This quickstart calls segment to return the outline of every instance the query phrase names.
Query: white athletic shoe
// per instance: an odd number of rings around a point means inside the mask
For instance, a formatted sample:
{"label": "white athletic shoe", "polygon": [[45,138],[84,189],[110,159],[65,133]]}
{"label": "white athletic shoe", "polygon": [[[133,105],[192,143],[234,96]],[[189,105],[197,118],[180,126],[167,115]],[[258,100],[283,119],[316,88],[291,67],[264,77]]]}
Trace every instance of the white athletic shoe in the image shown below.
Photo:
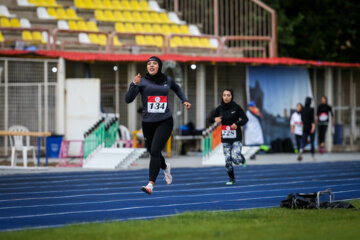
{"label": "white athletic shoe", "polygon": [[168,185],[172,184],[172,180],[173,180],[171,173],[171,167],[169,163],[167,163],[167,167],[164,171],[165,178],[164,176],[164,178],[167,184],[170,184]]}
{"label": "white athletic shoe", "polygon": [[153,185],[150,183],[149,182],[147,186],[143,186],[142,189],[142,191],[150,195],[152,194],[153,189]]}

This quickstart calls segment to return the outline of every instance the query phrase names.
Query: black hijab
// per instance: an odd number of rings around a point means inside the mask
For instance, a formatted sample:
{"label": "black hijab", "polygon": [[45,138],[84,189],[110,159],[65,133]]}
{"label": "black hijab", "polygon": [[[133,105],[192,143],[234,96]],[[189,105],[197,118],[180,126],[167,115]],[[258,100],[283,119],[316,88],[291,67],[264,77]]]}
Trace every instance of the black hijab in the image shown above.
{"label": "black hijab", "polygon": [[229,103],[225,103],[223,100],[223,98],[221,95],[221,105],[223,109],[227,110],[235,106],[236,103],[233,101],[234,97],[233,91],[234,90],[230,89],[227,88],[223,90],[222,93],[223,95],[224,91],[228,91],[230,92],[232,97],[230,102]]}
{"label": "black hijab", "polygon": [[162,84],[166,83],[167,79],[167,77],[166,75],[162,73],[162,62],[158,57],[154,56],[153,56],[148,59],[147,64],[150,61],[155,61],[159,64],[159,68],[157,73],[154,75],[150,75],[147,71],[145,77],[145,78],[157,84]]}

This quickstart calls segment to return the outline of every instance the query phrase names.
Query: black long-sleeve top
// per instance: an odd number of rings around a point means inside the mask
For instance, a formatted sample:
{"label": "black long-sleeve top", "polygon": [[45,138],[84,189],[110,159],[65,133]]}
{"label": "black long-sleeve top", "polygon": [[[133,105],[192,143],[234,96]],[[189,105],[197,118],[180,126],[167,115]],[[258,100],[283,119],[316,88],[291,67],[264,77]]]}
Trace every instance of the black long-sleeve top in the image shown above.
{"label": "black long-sleeve top", "polygon": [[[232,143],[236,141],[242,141],[242,133],[241,126],[244,126],[248,121],[248,119],[244,111],[239,105],[234,102],[230,102],[232,103],[226,107],[222,105],[218,106],[210,117],[210,123],[213,123],[216,116],[217,117],[222,116],[222,139],[221,137],[222,142]],[[236,130],[231,129],[231,125],[235,123],[238,126]]]}

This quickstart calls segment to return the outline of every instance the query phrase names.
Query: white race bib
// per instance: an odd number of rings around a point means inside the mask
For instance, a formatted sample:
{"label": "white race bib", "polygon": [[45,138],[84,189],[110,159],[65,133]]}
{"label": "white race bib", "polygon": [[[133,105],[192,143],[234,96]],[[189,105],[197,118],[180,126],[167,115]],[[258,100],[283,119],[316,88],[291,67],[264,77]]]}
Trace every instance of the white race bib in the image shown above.
{"label": "white race bib", "polygon": [[328,113],[320,113],[319,118],[320,121],[325,122],[323,121],[328,121]]}
{"label": "white race bib", "polygon": [[150,113],[165,113],[165,111],[167,107],[167,96],[148,96],[147,111]]}
{"label": "white race bib", "polygon": [[227,139],[233,139],[237,137],[236,129],[235,131],[233,128],[232,130],[230,125],[222,125],[222,138]]}

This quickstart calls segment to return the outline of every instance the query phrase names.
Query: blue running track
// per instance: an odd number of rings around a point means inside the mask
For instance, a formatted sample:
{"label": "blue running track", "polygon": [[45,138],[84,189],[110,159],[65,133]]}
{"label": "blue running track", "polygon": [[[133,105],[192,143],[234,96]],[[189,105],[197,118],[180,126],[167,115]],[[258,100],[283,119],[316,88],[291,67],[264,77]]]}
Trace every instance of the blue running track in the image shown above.
{"label": "blue running track", "polygon": [[248,166],[247,168],[236,167],[235,173],[237,184],[232,186],[226,186],[227,176],[224,167],[190,168],[177,168],[172,171],[174,181],[172,185],[166,185],[163,179],[163,173],[160,173],[157,184],[152,195],[148,196],[141,191],[141,186],[145,184],[148,174],[147,170],[128,171],[52,173],[0,176],[0,231],[33,228],[60,227],[68,224],[92,222],[120,221],[134,219],[149,219],[173,215],[187,211],[220,210],[224,211],[279,206],[280,201],[290,193],[303,192],[313,192],[330,188],[335,192],[336,200],[360,198],[360,161],[331,163],[308,163],[281,165]]}

